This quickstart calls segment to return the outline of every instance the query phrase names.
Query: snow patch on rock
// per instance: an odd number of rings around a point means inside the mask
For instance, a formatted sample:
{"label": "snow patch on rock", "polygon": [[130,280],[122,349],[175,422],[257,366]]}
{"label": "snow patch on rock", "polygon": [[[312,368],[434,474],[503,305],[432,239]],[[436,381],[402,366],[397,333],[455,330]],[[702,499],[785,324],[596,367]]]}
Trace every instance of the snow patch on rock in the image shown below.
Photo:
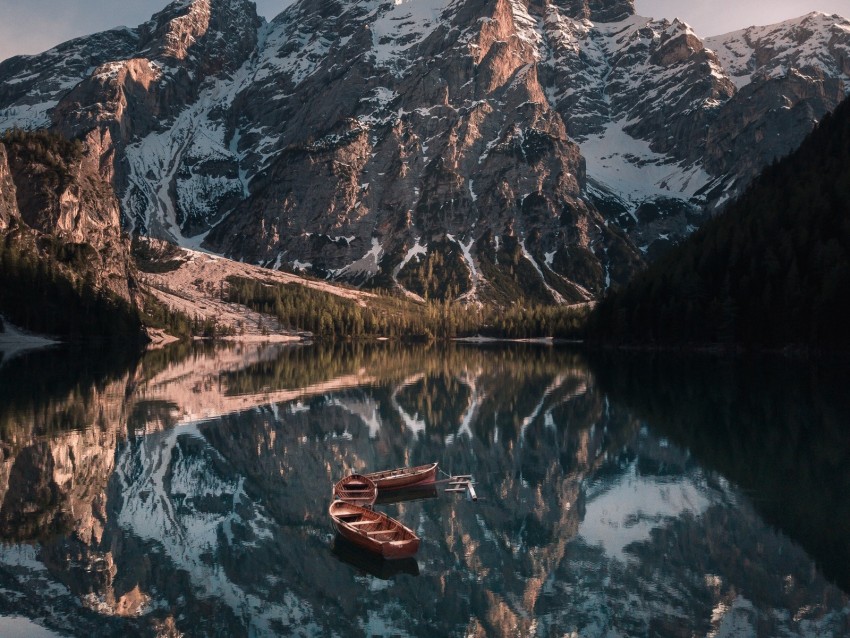
{"label": "snow patch on rock", "polygon": [[628,200],[637,202],[656,197],[679,197],[690,198],[712,180],[711,176],[700,167],[694,165],[688,166],[651,150],[649,142],[634,138],[624,131],[624,122],[611,122],[605,126],[603,133],[590,136],[581,143],[581,151],[586,160],[588,177],[605,185],[613,192]]}

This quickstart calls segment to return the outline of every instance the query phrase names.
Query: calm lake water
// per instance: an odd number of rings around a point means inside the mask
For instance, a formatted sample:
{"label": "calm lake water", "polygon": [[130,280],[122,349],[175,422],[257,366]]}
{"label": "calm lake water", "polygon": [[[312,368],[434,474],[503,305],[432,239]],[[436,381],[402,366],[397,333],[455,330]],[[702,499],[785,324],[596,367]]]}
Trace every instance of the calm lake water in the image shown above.
{"label": "calm lake water", "polygon": [[[136,359],[111,353],[42,351],[4,361],[0,369],[0,636],[582,636],[849,636],[850,618],[850,375],[844,362],[740,361],[649,355],[590,355],[544,346],[408,347],[387,344],[364,346],[181,346]],[[474,475],[479,501],[438,489],[415,500],[377,506],[414,529],[423,539],[416,559],[384,563],[335,539],[327,512],[332,482],[350,471],[368,471],[433,461],[449,473]]]}

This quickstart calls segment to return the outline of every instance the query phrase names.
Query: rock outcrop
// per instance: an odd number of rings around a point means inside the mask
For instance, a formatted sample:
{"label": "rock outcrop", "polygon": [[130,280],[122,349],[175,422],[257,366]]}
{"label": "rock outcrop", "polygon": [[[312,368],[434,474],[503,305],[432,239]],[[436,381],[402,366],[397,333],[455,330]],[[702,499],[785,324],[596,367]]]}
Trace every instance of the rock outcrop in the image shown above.
{"label": "rock outcrop", "polygon": [[5,146],[0,142],[0,232],[7,229],[12,219],[20,216],[17,208],[16,191],[15,186],[8,163],[8,158]]}
{"label": "rock outcrop", "polygon": [[[136,47],[128,57],[102,63],[63,96],[52,112],[53,126],[67,136],[84,138],[90,150],[89,156],[122,196],[126,217],[139,231],[165,237],[179,237],[181,230],[191,235],[198,212],[186,205],[175,191],[194,141],[167,130],[170,121],[196,125],[191,105],[203,104],[206,128],[221,126],[230,115],[216,104],[223,86],[255,51],[259,35],[260,22],[253,3],[246,0],[183,0],[173,3],[138,28]],[[206,166],[205,180],[215,185],[221,172],[239,175],[236,165],[205,154],[201,157],[197,160]],[[215,211],[221,198],[232,207],[235,197],[207,190],[200,193],[210,209]],[[154,174],[150,166],[150,161],[158,162],[162,183],[151,189]],[[218,93],[210,95],[207,90],[218,82]],[[149,163],[144,171],[136,170],[140,161]]]}
{"label": "rock outcrop", "polygon": [[[365,15],[368,3],[348,3],[338,22],[363,25],[340,50],[319,59],[290,96],[281,96],[277,81],[259,82],[247,90],[242,124],[258,123],[275,129],[277,151],[251,183],[251,195],[209,234],[206,244],[229,256],[274,265],[279,255],[293,255],[319,273],[348,278],[379,275],[411,280],[406,268],[416,265],[417,246],[429,256],[440,253],[446,270],[460,270],[458,295],[487,296],[497,275],[513,276],[498,264],[525,261],[532,280],[542,276],[541,299],[582,301],[603,288],[602,267],[588,269],[588,276],[561,267],[560,249],[568,246],[597,265],[605,251],[624,256],[613,270],[615,280],[625,280],[638,259],[623,237],[610,231],[597,211],[584,200],[584,162],[558,114],[547,103],[536,72],[536,50],[522,30],[531,16],[507,0],[431,6],[439,20],[395,27],[412,11],[405,3]],[[321,8],[301,3],[281,26],[309,24]],[[336,25],[329,21],[317,38],[331,38]],[[264,106],[274,101],[283,109],[272,118]],[[412,42],[401,52],[391,43]]]}
{"label": "rock outcrop", "polygon": [[850,22],[837,15],[811,13],[802,18],[766,27],[755,27],[706,40],[706,45],[716,51],[722,67],[738,89],[734,99],[724,106],[706,134],[705,164],[710,173],[734,176],[738,181],[737,193],[767,164],[790,153],[800,145],[813,124],[837,106],[850,91]]}
{"label": "rock outcrop", "polygon": [[634,0],[539,0],[535,2],[529,3],[544,6],[553,5],[562,11],[566,15],[573,19],[585,19],[600,22],[614,22],[622,20],[634,14]]}
{"label": "rock outcrop", "polygon": [[35,251],[51,253],[52,259],[57,259],[57,250],[70,261],[62,267],[76,279],[87,279],[99,289],[107,290],[132,303],[135,286],[135,273],[130,261],[129,240],[122,234],[120,208],[111,183],[102,177],[85,158],[83,144],[69,142],[55,135],[45,133],[33,134],[18,132],[7,136],[0,157],[0,230],[9,225],[1,220],[16,216],[19,220],[22,240],[35,239]]}
{"label": "rock outcrop", "polygon": [[270,23],[264,23],[247,0],[178,0],[136,29],[121,29],[73,41],[39,56],[13,58],[0,65],[0,128],[50,126],[87,144],[86,162],[116,188],[125,228],[275,268],[304,270],[320,276],[474,301],[525,299],[550,302],[578,302],[592,299],[686,234],[743,189],[765,164],[795,148],[815,123],[850,91],[850,21],[823,13],[703,41],[686,23],[637,17],[631,0],[420,0],[412,1],[336,0],[295,2]]}

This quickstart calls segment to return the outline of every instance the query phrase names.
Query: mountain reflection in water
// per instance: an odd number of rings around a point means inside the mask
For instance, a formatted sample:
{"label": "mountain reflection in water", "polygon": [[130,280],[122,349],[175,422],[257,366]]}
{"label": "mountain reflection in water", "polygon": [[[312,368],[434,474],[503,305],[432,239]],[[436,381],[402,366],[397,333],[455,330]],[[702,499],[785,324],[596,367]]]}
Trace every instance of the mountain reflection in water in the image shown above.
{"label": "mountain reflection in water", "polygon": [[[537,346],[445,347],[352,344],[281,347],[191,345],[135,357],[62,351],[24,354],[0,365],[0,636],[5,618],[29,618],[61,635],[226,636],[306,635],[517,636],[847,635],[850,631],[850,500],[850,455],[848,381],[841,365],[628,355],[593,355]],[[332,482],[347,473],[436,461],[448,472],[475,475],[478,503],[444,493],[377,506],[415,530],[423,542],[415,560],[392,564],[359,552],[335,538],[327,513]]]}

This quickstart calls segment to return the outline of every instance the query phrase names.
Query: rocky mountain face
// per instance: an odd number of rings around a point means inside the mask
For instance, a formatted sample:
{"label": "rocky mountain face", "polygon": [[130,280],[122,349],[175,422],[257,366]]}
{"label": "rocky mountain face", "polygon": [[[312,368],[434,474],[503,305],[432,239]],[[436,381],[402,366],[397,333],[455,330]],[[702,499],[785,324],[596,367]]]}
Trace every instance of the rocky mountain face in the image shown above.
{"label": "rocky mountain face", "polygon": [[5,231],[8,227],[11,219],[19,217],[16,198],[16,191],[14,183],[8,163],[8,157],[5,146],[0,143],[0,231]]}
{"label": "rocky mountain face", "polygon": [[643,253],[653,257],[657,249],[693,230],[705,217],[741,191],[765,165],[797,148],[817,120],[836,107],[850,89],[846,62],[850,44],[850,22],[842,18],[814,13],[799,19],[759,29],[738,32],[702,41],[685,23],[649,20],[635,15],[614,24],[580,24],[568,21],[558,30],[562,43],[556,50],[554,101],[587,160],[591,199],[630,234]]}
{"label": "rocky mountain face", "polygon": [[45,133],[29,134],[18,131],[7,135],[0,144],[0,230],[13,234],[15,242],[25,250],[53,259],[59,268],[77,278],[86,278],[99,289],[107,289],[127,301],[133,300],[135,284],[134,268],[130,262],[129,241],[122,233],[120,207],[112,186],[82,152],[83,145],[71,143],[55,135]]}
{"label": "rocky mountain face", "polygon": [[87,161],[115,186],[126,228],[275,268],[305,270],[320,276],[402,288],[412,295],[507,301],[518,296],[544,301],[575,302],[592,299],[612,283],[625,281],[640,264],[686,233],[742,189],[765,164],[797,147],[814,123],[850,92],[850,21],[817,13],[781,24],[703,40],[684,23],[636,17],[631,0],[333,0],[296,2],[268,24],[258,18],[253,4],[243,0],[178,0],[137,29],[120,29],[73,41],[40,55],[13,58],[0,64],[0,128],[48,126],[85,141]]}

